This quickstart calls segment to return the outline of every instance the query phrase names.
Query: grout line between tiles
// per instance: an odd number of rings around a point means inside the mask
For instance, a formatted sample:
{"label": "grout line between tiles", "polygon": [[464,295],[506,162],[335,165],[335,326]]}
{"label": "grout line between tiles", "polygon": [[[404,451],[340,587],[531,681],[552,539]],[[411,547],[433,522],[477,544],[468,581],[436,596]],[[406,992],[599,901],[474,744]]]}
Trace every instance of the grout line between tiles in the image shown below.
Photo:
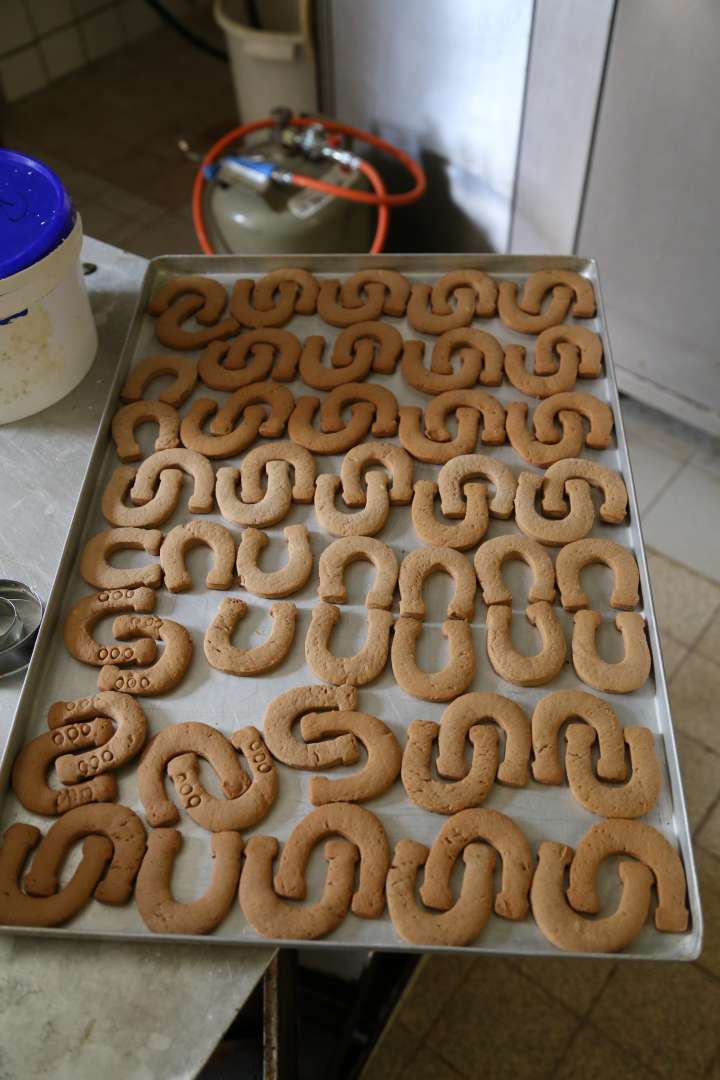
{"label": "grout line between tiles", "polygon": [[[654,496],[644,508],[640,512],[641,526],[642,524],[642,519],[647,516],[663,496],[685,468],[687,463],[683,462],[678,464],[677,468],[669,478],[658,494]],[[660,554],[664,555],[662,549],[652,548]],[[630,460],[632,465],[632,453],[630,449]]]}

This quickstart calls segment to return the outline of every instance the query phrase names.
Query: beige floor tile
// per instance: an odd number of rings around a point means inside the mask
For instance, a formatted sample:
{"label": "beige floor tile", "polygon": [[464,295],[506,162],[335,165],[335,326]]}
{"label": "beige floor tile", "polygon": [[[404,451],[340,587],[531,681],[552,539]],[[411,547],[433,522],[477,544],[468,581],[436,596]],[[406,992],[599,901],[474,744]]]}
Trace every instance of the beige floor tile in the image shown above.
{"label": "beige floor tile", "polygon": [[629,444],[630,463],[640,511],[643,515],[660,496],[674,476],[683,468],[682,464],[668,454],[646,444],[630,439]]}
{"label": "beige floor tile", "polygon": [[592,1023],[617,1043],[626,1048],[644,1064],[669,1080],[701,1080],[716,1055],[720,1041],[720,984],[691,964],[663,964],[661,969],[650,963],[620,963],[591,1014]]}
{"label": "beige floor tile", "polygon": [[394,1020],[385,1030],[382,1037],[377,1044],[361,1075],[361,1080],[395,1080],[412,1060],[419,1045],[419,1040],[415,1032],[398,1020]]}
{"label": "beige floor tile", "polygon": [[660,627],[660,633],[663,662],[666,680],[669,682],[686,656],[688,651],[688,647],[674,639],[671,634]]}
{"label": "beige floor tile", "polygon": [[640,443],[666,454],[679,462],[687,462],[705,443],[705,437],[693,428],[657,410],[623,395],[621,400],[623,421],[631,453],[634,444]]}
{"label": "beige floor tile", "polygon": [[438,1054],[428,1046],[424,1044],[418,1050],[415,1056],[399,1075],[398,1080],[463,1080],[463,1076],[453,1068]]}
{"label": "beige floor tile", "polygon": [[695,829],[720,792],[720,756],[681,731],[677,731],[676,735],[685,795],[691,829]]}
{"label": "beige floor tile", "polygon": [[194,163],[182,160],[178,152],[178,160],[174,163],[167,163],[164,171],[159,174],[155,180],[149,183],[145,192],[145,198],[168,209],[174,210],[190,204],[197,167]]}
{"label": "beige floor tile", "polygon": [[648,545],[716,581],[720,581],[720,546],[717,541],[720,534],[720,475],[686,464],[679,472],[645,515],[643,521],[643,532]]}
{"label": "beige floor tile", "polygon": [[527,1077],[536,1080],[552,1076],[580,1021],[576,1016],[506,963],[493,961],[492,975],[487,962],[481,959],[476,962],[470,975],[448,1002],[425,1041],[459,1072],[468,1077],[490,1077],[494,1080],[520,1080]]}
{"label": "beige floor tile", "polygon": [[116,232],[119,228],[127,225],[127,219],[116,211],[95,201],[91,201],[80,205],[79,210],[81,215],[84,234],[109,243],[114,243]]}
{"label": "beige floor tile", "polygon": [[711,621],[707,628],[697,641],[696,646],[697,650],[703,655],[716,661],[720,660],[720,611],[718,611]]}
{"label": "beige floor tile", "polygon": [[696,963],[717,977],[720,977],[720,859],[711,854],[696,844],[695,849],[695,858],[699,881],[700,895],[704,921],[704,940],[702,954]]}
{"label": "beige floor tile", "polygon": [[720,858],[720,804],[717,804],[712,810],[706,820],[696,834],[696,842],[714,855]]}
{"label": "beige floor tile", "polygon": [[166,212],[147,226],[143,226],[124,241],[125,247],[131,252],[149,258],[165,254],[179,254],[200,253],[200,248],[190,220],[171,212]]}
{"label": "beige floor tile", "polygon": [[673,720],[677,728],[720,753],[720,715],[717,708],[720,697],[720,666],[698,654],[689,653],[672,678],[669,689]]}
{"label": "beige floor tile", "polygon": [[655,612],[661,629],[669,631],[673,638],[685,645],[691,645],[706,626],[720,606],[720,586],[712,583],[698,574],[655,551],[649,551],[648,561]]}
{"label": "beige floor tile", "polygon": [[525,958],[512,964],[525,975],[578,1015],[584,1015],[590,1008],[601,991],[614,967],[613,961],[535,958]]}
{"label": "beige floor tile", "polygon": [[399,1019],[421,1039],[425,1038],[445,1004],[468,975],[473,967],[474,961],[471,956],[438,954],[423,958],[411,982],[400,1001],[397,1013]]}
{"label": "beige floor tile", "polygon": [[619,1080],[652,1080],[657,1074],[649,1070],[635,1058],[609,1040],[607,1036],[589,1023],[577,1035],[561,1064],[556,1076],[556,1080]]}

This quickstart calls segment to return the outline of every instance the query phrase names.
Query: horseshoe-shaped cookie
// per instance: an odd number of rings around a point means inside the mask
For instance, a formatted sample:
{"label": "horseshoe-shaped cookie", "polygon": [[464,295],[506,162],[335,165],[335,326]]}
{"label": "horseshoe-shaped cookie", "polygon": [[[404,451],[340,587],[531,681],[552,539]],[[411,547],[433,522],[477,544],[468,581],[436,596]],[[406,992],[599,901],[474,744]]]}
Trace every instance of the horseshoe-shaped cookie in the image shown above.
{"label": "horseshoe-shaped cookie", "polygon": [[373,435],[378,437],[395,436],[397,429],[397,420],[398,406],[394,395],[384,386],[377,384],[347,383],[332,390],[323,400],[320,412],[320,428],[323,433],[334,433],[344,429],[345,423],[342,413],[346,406],[355,402],[368,401],[374,406],[375,417],[371,430]]}
{"label": "horseshoe-shaped cookie", "polygon": [[70,609],[64,623],[63,636],[66,649],[76,659],[89,665],[102,666],[110,662],[125,665],[133,663],[144,664],[152,663],[157,658],[157,648],[152,640],[139,641],[135,646],[120,647],[100,645],[91,635],[92,628],[103,618],[129,611],[146,613],[154,611],[157,594],[151,589],[143,587],[135,589],[105,591],[83,597]]}
{"label": "horseshoe-shaped cookie", "polygon": [[363,508],[349,514],[337,509],[335,502],[341,487],[341,477],[333,474],[322,474],[317,477],[315,489],[315,514],[319,524],[334,537],[372,536],[382,529],[388,518],[390,507],[390,500],[388,490],[388,475],[384,472],[374,471],[367,474],[366,502]]}
{"label": "horseshoe-shaped cookie", "polygon": [[117,796],[117,783],[112,775],[104,775],[66,788],[56,789],[49,787],[46,777],[50,767],[57,757],[88,747],[98,749],[108,742],[113,732],[111,720],[104,718],[96,718],[86,723],[69,725],[51,732],[44,733],[27,743],[16,758],[12,774],[12,785],[15,796],[24,808],[31,812],[51,816],[61,814],[74,807],[94,802],[113,802]]}
{"label": "horseshoe-shaped cookie", "polygon": [[462,488],[466,483],[480,479],[489,481],[495,486],[495,492],[488,504],[489,513],[493,517],[504,520],[510,518],[513,513],[517,480],[510,466],[496,458],[478,454],[465,454],[448,461],[440,470],[438,476],[438,484],[443,514],[451,518],[460,518],[466,515],[466,503]]}
{"label": "horseshoe-shaped cookie", "polygon": [[251,503],[259,502],[266,494],[267,480],[266,468],[270,461],[285,461],[294,471],[294,482],[292,488],[292,500],[300,505],[313,503],[316,472],[316,465],[313,455],[306,449],[288,440],[283,440],[257,446],[244,455],[240,468],[242,494],[244,502]]}
{"label": "horseshoe-shaped cookie", "polygon": [[28,824],[15,823],[6,830],[0,850],[0,923],[7,926],[58,926],[76,915],[89,901],[113,854],[113,844],[103,836],[89,836],[83,843],[81,861],[67,884],[50,897],[38,898],[23,894],[19,884],[23,869],[31,850],[38,845],[42,837],[40,830]]}
{"label": "horseshoe-shaped cookie", "polygon": [[458,289],[472,288],[475,296],[475,314],[479,317],[491,319],[496,313],[498,290],[497,284],[489,274],[476,269],[458,269],[444,274],[432,285],[431,302],[433,312],[442,315],[450,313],[452,309],[450,299]]}
{"label": "horseshoe-shaped cookie", "polygon": [[[508,440],[513,448],[528,464],[541,468],[545,468],[564,458],[576,457],[581,453],[585,439],[582,418],[577,412],[561,410],[558,415],[561,431],[561,438],[556,442],[546,443],[532,436],[527,427],[528,405],[523,402],[509,402],[507,406],[506,419],[506,432]],[[554,401],[552,396],[541,404]],[[566,396],[558,393],[557,397]]]}
{"label": "horseshoe-shaped cookie", "polygon": [[577,352],[578,376],[584,378],[599,378],[602,374],[603,344],[599,335],[583,327],[570,324],[564,324],[548,328],[539,335],[536,342],[534,368],[537,375],[550,374],[557,370],[558,362],[556,348],[559,344],[568,344],[574,346]]}
{"label": "horseshoe-shaped cookie", "polygon": [[402,561],[399,575],[400,615],[422,621],[425,617],[426,610],[422,595],[425,582],[433,572],[444,572],[452,578],[455,587],[453,596],[447,607],[447,617],[451,619],[472,620],[474,613],[474,604],[476,581],[471,562],[452,548],[424,547],[409,552]]}
{"label": "horseshoe-shaped cookie", "polygon": [[213,325],[220,318],[227,304],[227,293],[225,287],[219,282],[204,275],[181,275],[170,279],[156,290],[147,305],[147,312],[157,318],[170,308],[180,296],[192,295],[202,300],[196,315],[197,321],[204,325]]}
{"label": "horseshoe-shaped cookie", "polygon": [[[429,371],[424,365],[425,342],[410,340],[405,342],[401,366],[401,372],[406,383],[420,392],[435,395],[448,391],[474,388],[478,383],[495,387],[502,383],[504,367],[504,351],[498,340],[490,334],[473,327],[463,327],[447,331],[440,336],[434,346]],[[460,363],[457,369],[453,369],[453,355],[459,351]]]}
{"label": "horseshoe-shaped cookie", "polygon": [[80,573],[87,583],[99,589],[123,589],[144,586],[156,589],[162,585],[162,567],[156,563],[142,567],[118,568],[109,565],[108,559],[114,552],[122,550],[144,550],[149,554],[158,556],[164,535],[158,530],[131,528],[112,528],[95,535],[85,544],[80,561]]}
{"label": "horseshoe-shaped cookie", "polygon": [[303,738],[309,742],[349,732],[364,746],[367,753],[367,762],[362,770],[342,779],[332,780],[325,777],[312,778],[309,785],[310,801],[316,806],[340,802],[351,803],[367,801],[381,795],[391,787],[400,773],[402,757],[400,745],[391,730],[380,720],[366,713],[354,711],[327,711],[316,713],[309,713],[303,716],[300,723]]}
{"label": "horseshoe-shaped cookie", "polygon": [[[447,290],[445,301],[441,306],[441,311],[437,311],[433,306],[432,295],[434,287],[426,284],[413,284],[406,311],[406,317],[409,325],[419,333],[438,335],[455,328],[470,326],[475,315],[476,297],[474,288],[462,286]],[[452,291],[455,301],[455,308],[451,309],[448,299]]]}
{"label": "horseshoe-shaped cookie", "polygon": [[567,730],[567,748],[565,762],[570,790],[578,803],[591,813],[607,818],[638,818],[648,813],[656,805],[661,785],[660,769],[653,743],[653,734],[648,728],[637,726],[624,728],[624,739],[629,749],[631,762],[630,775],[624,784],[604,784],[596,778],[593,771],[592,753],[597,734],[593,727],[582,724],[571,724]]}
{"label": "horseshoe-shaped cookie", "polygon": [[418,667],[415,658],[417,642],[424,625],[417,618],[398,618],[395,624],[391,650],[391,661],[393,673],[397,683],[405,692],[420,700],[439,702],[449,701],[466,691],[472,682],[475,672],[475,657],[471,626],[466,620],[450,619],[443,623],[441,628],[443,636],[448,640],[449,658],[445,667],[438,671],[428,673]]}
{"label": "horseshoe-shaped cookie", "polygon": [[265,741],[274,757],[291,768],[314,770],[331,768],[340,764],[348,765],[356,763],[359,757],[357,742],[350,733],[320,742],[308,744],[292,735],[293,726],[306,714],[323,710],[354,711],[357,703],[357,692],[356,687],[311,685],[303,687],[295,687],[283,693],[267,706],[263,721]]}
{"label": "horseshoe-shaped cookie", "polygon": [[283,435],[287,421],[294,408],[294,398],[289,389],[273,382],[262,382],[252,384],[234,392],[224,403],[210,424],[211,431],[217,435],[225,435],[232,432],[239,416],[250,406],[259,404],[267,407],[268,412],[259,428],[259,435],[270,438],[277,438]]}
{"label": "horseshoe-shaped cookie", "polygon": [[365,600],[366,608],[389,610],[392,606],[399,570],[398,561],[392,549],[381,541],[368,537],[351,536],[335,540],[324,549],[319,559],[319,579],[318,594],[321,600],[333,604],[343,604],[347,602],[347,593],[344,582],[344,575],[348,566],[359,561],[369,561],[375,568],[376,574],[372,589],[368,590]]}
{"label": "horseshoe-shaped cookie", "polygon": [[186,722],[165,727],[151,739],[144,751],[137,768],[137,789],[148,823],[153,826],[174,825],[179,819],[179,813],[174,804],[167,798],[164,787],[164,773],[169,760],[191,751],[208,761],[220,779],[222,789],[226,799],[233,799],[245,792],[249,786],[249,780],[231,743],[220,731],[201,722]]}
{"label": "horseshoe-shaped cookie", "polygon": [[240,876],[243,841],[238,832],[215,832],[211,838],[212,860],[212,876],[204,894],[196,900],[182,903],[175,900],[170,888],[175,859],[182,846],[183,838],[179,830],[164,828],[151,831],[148,840],[148,849],[139,872],[135,889],[135,898],[139,912],[146,926],[153,932],[176,934],[205,934],[215,929],[224,919],[234,903]]}
{"label": "horseshoe-shaped cookie", "polygon": [[177,350],[194,350],[203,348],[213,341],[231,338],[239,332],[240,326],[234,317],[229,317],[214,323],[206,329],[186,330],[182,325],[193,316],[199,321],[206,321],[201,318],[204,306],[200,297],[190,295],[179,298],[166,309],[156,320],[154,328],[157,340],[166,347]]}
{"label": "horseshoe-shaped cookie", "polygon": [[411,512],[413,527],[418,538],[425,544],[463,551],[475,546],[481,541],[487,530],[489,522],[487,490],[484,484],[468,484],[465,489],[466,503],[466,512],[463,520],[449,524],[438,521],[434,509],[434,504],[438,491],[438,485],[432,481],[416,481],[414,488],[414,495]]}
{"label": "horseshoe-shaped cookie", "polygon": [[[280,282],[269,295],[277,294],[272,306],[262,309],[256,306],[254,279],[246,278],[239,278],[234,285],[230,301],[230,313],[241,326],[251,328],[282,327],[294,316],[298,289],[297,285],[291,281]],[[267,302],[267,296],[260,295],[262,302]]]}
{"label": "horseshoe-shaped cookie", "polygon": [[300,377],[307,386],[321,390],[330,390],[365,379],[371,369],[379,373],[392,374],[403,351],[403,338],[394,326],[380,322],[363,322],[346,328],[337,338],[333,345],[331,367],[323,363],[323,356],[327,341],[324,337],[315,335],[305,339],[299,363]]}
{"label": "horseshoe-shaped cookie", "polygon": [[240,584],[253,595],[273,599],[285,597],[297,592],[305,586],[312,575],[313,559],[308,530],[305,525],[291,525],[284,528],[283,533],[287,544],[288,558],[285,566],[275,571],[268,572],[260,570],[258,563],[260,554],[271,541],[265,532],[252,528],[244,528],[237,554],[236,567]]}
{"label": "horseshoe-shaped cookie", "polygon": [[247,502],[237,496],[237,483],[241,476],[240,470],[234,467],[223,467],[218,469],[215,486],[215,494],[220,514],[228,521],[245,526],[260,527],[272,526],[282,520],[288,513],[292,505],[292,487],[289,464],[283,460],[271,460],[266,463],[267,481],[267,490],[259,501]]}
{"label": "horseshoe-shaped cookie", "polygon": [[528,761],[530,756],[531,740],[530,721],[521,707],[509,699],[495,693],[475,692],[463,695],[446,707],[441,718],[438,741],[438,755],[436,765],[439,775],[449,779],[460,780],[466,775],[465,750],[466,740],[476,728],[486,720],[496,723],[505,734],[505,747],[503,759],[497,767],[497,781],[512,787],[524,787],[529,779]]}
{"label": "horseshoe-shaped cookie", "polygon": [[204,652],[210,666],[226,673],[238,676],[254,676],[274,670],[287,656],[293,644],[297,620],[297,609],[293,603],[280,601],[273,603],[268,611],[273,623],[271,632],[262,644],[246,650],[231,645],[232,636],[240,620],[247,614],[248,605],[239,598],[225,597],[204,637]]}
{"label": "horseshoe-shaped cookie", "polygon": [[578,374],[578,354],[574,346],[560,343],[557,347],[559,362],[556,370],[549,374],[541,375],[534,373],[528,369],[526,351],[523,346],[508,344],[505,348],[504,369],[509,381],[518,391],[529,396],[544,399],[572,390],[575,385]]}
{"label": "horseshoe-shaped cookie", "polygon": [[366,401],[360,401],[350,406],[350,417],[345,427],[334,433],[323,433],[313,428],[313,419],[320,406],[320,398],[301,396],[296,399],[295,407],[288,422],[288,434],[291,440],[316,454],[336,454],[343,453],[363,440],[370,430],[375,414],[375,405]]}
{"label": "horseshoe-shaped cookie", "polygon": [[537,686],[547,684],[561,671],[565,661],[567,646],[563,631],[549,603],[542,601],[528,605],[526,612],[527,619],[540,633],[542,645],[539,653],[529,656],[518,652],[511,643],[512,609],[502,604],[494,604],[487,609],[487,653],[493,668],[498,675],[507,681],[520,686]]}
{"label": "horseshoe-shaped cookie", "polygon": [[547,293],[560,286],[570,289],[575,296],[570,312],[575,318],[592,318],[597,313],[593,285],[588,279],[573,271],[554,269],[535,271],[526,279],[520,304],[523,310],[534,315],[539,315]]}
{"label": "horseshoe-shaped cookie", "polygon": [[319,289],[319,284],[313,274],[302,268],[281,268],[266,274],[254,283],[253,300],[256,309],[262,311],[271,310],[275,305],[275,294],[280,292],[282,286],[288,283],[295,286],[295,297],[294,310],[296,314],[309,315],[315,314]]}
{"label": "horseshoe-shaped cookie", "polygon": [[238,455],[254,442],[265,420],[265,409],[260,405],[250,405],[244,412],[241,422],[227,434],[220,435],[204,432],[203,427],[208,418],[214,415],[218,409],[218,404],[215,400],[202,398],[194,401],[181,422],[180,433],[183,446],[208,458],[226,458]]}
{"label": "horseshoe-shaped cookie", "polygon": [[544,311],[534,314],[527,313],[518,302],[518,284],[511,281],[504,281],[499,284],[497,309],[500,319],[508,328],[520,333],[536,335],[549,328],[563,323],[567,316],[571,306],[573,294],[571,289],[563,285],[557,285],[552,288],[551,298]]}
{"label": "horseshoe-shaped cookie", "polygon": [[578,458],[558,461],[546,470],[542,504],[544,513],[551,517],[561,517],[567,513],[567,507],[564,496],[569,481],[579,479],[601,490],[604,498],[599,511],[600,520],[610,524],[622,524],[626,517],[628,500],[626,487],[622,476],[613,470],[594,461]]}
{"label": "horseshoe-shaped cookie", "polygon": [[558,736],[563,725],[568,719],[580,719],[591,725],[597,734],[599,750],[596,766],[597,775],[603,780],[621,782],[626,779],[625,745],[622,728],[615,712],[607,702],[585,691],[573,690],[560,690],[548,694],[537,703],[532,716],[533,778],[537,783],[559,785],[563,783],[563,768],[558,751]]}
{"label": "horseshoe-shaped cookie", "polygon": [[135,428],[149,420],[158,423],[158,432],[154,445],[154,450],[173,449],[180,445],[179,435],[180,419],[176,409],[171,405],[158,400],[140,400],[124,406],[114,414],[111,428],[117,454],[120,460],[125,463],[139,460],[142,455],[141,449],[135,437]]}
{"label": "horseshoe-shaped cookie", "polygon": [[146,696],[162,694],[174,689],[182,680],[192,659],[193,649],[192,639],[186,628],[174,621],[153,616],[118,616],[113,623],[113,633],[120,640],[139,638],[164,642],[164,652],[152,666],[138,669],[121,669],[111,664],[104,665],[98,674],[98,687],[102,690],[116,690],[135,695]]}
{"label": "horseshoe-shaped cookie", "polygon": [[485,605],[501,604],[512,605],[513,598],[502,577],[502,568],[505,562],[516,559],[524,561],[532,571],[533,578],[528,594],[528,602],[532,604],[542,601],[552,604],[555,597],[555,572],[551,558],[539,543],[526,537],[515,534],[503,534],[487,541],[478,548],[474,558],[474,565]]}
{"label": "horseshoe-shaped cookie", "polygon": [[338,833],[354,844],[360,852],[360,861],[358,883],[351,905],[353,913],[362,918],[376,918],[383,914],[385,903],[384,886],[390,858],[388,838],[380,821],[374,814],[357,804],[333,803],[310,812],[293,829],[284,847],[275,877],[275,889],[278,894],[289,899],[304,900],[306,893],[305,872],[310,855],[318,842],[326,836]]}
{"label": "horseshoe-shaped cookie", "polygon": [[639,572],[635,557],[631,550],[609,540],[587,538],[564,546],[558,553],[555,565],[555,572],[560,592],[561,605],[567,610],[573,611],[590,606],[590,600],[579,584],[582,569],[591,564],[603,563],[613,571],[613,588],[610,600],[611,606],[616,609],[631,610],[639,604]]}
{"label": "horseshoe-shaped cookie", "polygon": [[313,940],[329,934],[341,924],[349,910],[355,885],[355,868],[360,853],[354,843],[338,840],[327,841],[323,849],[328,865],[322,897],[314,903],[302,907],[279,898],[273,885],[273,863],[279,851],[278,841],[271,836],[253,835],[248,840],[245,852],[245,860],[240,879],[239,903],[243,913],[256,932],[265,937],[276,939]]}
{"label": "horseshoe-shaped cookie", "polygon": [[374,465],[382,466],[389,474],[391,482],[387,492],[392,505],[406,505],[411,502],[413,495],[413,460],[405,450],[391,443],[363,443],[352,448],[345,454],[341,467],[342,496],[346,505],[353,508],[365,507],[367,499],[367,481],[363,482],[363,475],[368,468]]}
{"label": "horseshoe-shaped cookie", "polygon": [[157,483],[165,469],[178,469],[190,476],[193,480],[193,492],[187,504],[188,510],[192,513],[202,514],[211,512],[214,508],[214,497],[215,475],[211,464],[202,454],[184,448],[156,452],[142,462],[135,474],[135,480],[130,492],[130,498],[137,505],[142,506],[152,501],[155,495]]}
{"label": "horseshoe-shaped cookie", "polygon": [[184,808],[192,819],[203,828],[214,833],[245,830],[254,826],[266,816],[277,798],[278,782],[277,770],[257,728],[250,726],[241,729],[231,735],[230,742],[243,755],[250,769],[252,780],[247,791],[233,799],[216,798],[209,794],[200,779],[198,757],[192,752],[174,757],[168,762],[167,771]]}
{"label": "horseshoe-shaped cookie", "polygon": [[83,754],[72,753],[56,758],[56,771],[61,783],[76,784],[118,768],[134,758],[144,746],[147,735],[147,721],[142,707],[131,696],[113,691],[104,691],[92,697],[74,701],[58,701],[50,707],[47,719],[48,726],[51,732],[64,734],[69,724],[85,727],[85,721],[93,722],[99,717],[113,721],[117,728],[95,753],[89,751]]}
{"label": "horseshoe-shaped cookie", "polygon": [[370,298],[367,287],[371,285],[381,285],[384,291],[383,313],[393,317],[404,317],[410,293],[410,283],[403,275],[396,271],[383,269],[368,269],[356,272],[343,281],[340,292],[340,296],[343,307],[347,308],[362,307]]}
{"label": "horseshoe-shaped cookie", "polygon": [[381,609],[371,609],[367,611],[368,628],[366,642],[354,656],[335,656],[330,652],[329,641],[341,614],[340,607],[320,602],[312,610],[311,622],[305,640],[305,655],[307,664],[318,678],[336,685],[346,684],[360,686],[375,680],[385,669],[390,648],[390,635],[394,620],[392,613]]}
{"label": "horseshoe-shaped cookie", "polygon": [[123,500],[135,481],[136,467],[121,465],[114,470],[102,496],[101,507],[106,520],[113,526],[138,528],[158,526],[165,522],[174,512],[178,504],[183,483],[183,472],[177,469],[165,469],[160,472],[158,488],[153,498],[143,506],[127,506]]}
{"label": "horseshoe-shaped cookie", "polygon": [[541,402],[536,408],[533,419],[534,428],[537,439],[544,443],[554,443],[557,439],[557,431],[554,420],[560,414],[570,412],[578,414],[588,421],[589,429],[584,438],[585,445],[593,449],[607,449],[610,445],[614,423],[612,410],[607,403],[590,394],[575,392],[555,394]]}
{"label": "horseshoe-shaped cookie", "polygon": [[430,849],[412,840],[401,840],[396,844],[387,880],[386,889],[388,909],[395,931],[404,940],[416,945],[449,946],[462,947],[474,941],[482,931],[491,915],[494,895],[495,850],[483,844],[469,844],[463,849],[462,856],[465,867],[460,893],[452,908],[442,913],[428,911],[421,908],[416,898],[416,885],[420,867],[426,864]]}
{"label": "horseshoe-shaped cookie", "polygon": [[432,721],[415,720],[410,723],[407,733],[408,737],[403,754],[401,778],[406,794],[415,805],[434,813],[453,814],[465,809],[478,806],[482,803],[493,786],[498,766],[498,736],[495,728],[476,726],[469,729],[468,735],[473,747],[472,762],[470,768],[463,777],[454,782],[446,782],[433,778],[431,768],[432,752],[441,727]]}
{"label": "horseshoe-shaped cookie", "polygon": [[205,584],[208,589],[226,590],[232,587],[236,553],[234,539],[227,529],[215,523],[206,521],[192,521],[176,526],[167,533],[160,550],[160,564],[163,570],[165,587],[172,593],[187,591],[192,588],[193,582],[186,565],[186,554],[197,546],[207,546],[212,550],[214,557],[213,565],[206,577]]}
{"label": "horseshoe-shaped cookie", "polygon": [[357,323],[380,320],[383,312],[386,289],[385,284],[368,282],[363,287],[366,299],[359,304],[346,305],[341,292],[341,283],[336,279],[325,279],[320,284],[317,306],[317,313],[323,321],[332,326],[344,328]]}
{"label": "horseshoe-shaped cookie", "polygon": [[492,445],[502,445],[505,441],[505,410],[498,400],[483,390],[475,389],[445,391],[433,399],[428,405],[425,411],[426,434],[433,440],[446,443],[452,439],[447,427],[447,415],[462,408],[470,408],[476,410],[482,420],[481,433],[481,442]]}
{"label": "horseshoe-shaped cookie", "polygon": [[244,333],[230,342],[212,342],[203,352],[198,362],[197,371],[199,377],[205,385],[213,389],[233,392],[246,386],[270,378],[277,382],[291,382],[295,379],[302,346],[297,336],[286,330],[270,328],[261,328]]}
{"label": "horseshoe-shaped cookie", "polygon": [[573,849],[565,845],[551,842],[543,842],[538,849],[538,862],[531,885],[530,898],[534,919],[544,936],[560,949],[578,952],[617,952],[632,942],[645,924],[650,908],[653,874],[645,865],[628,860],[618,863],[618,875],[623,887],[619,905],[612,915],[597,919],[587,919],[575,912],[568,903],[565,893],[565,868],[573,863]]}
{"label": "horseshoe-shaped cookie", "polygon": [[160,392],[158,400],[170,406],[178,407],[193,393],[197,380],[197,368],[195,362],[186,357],[161,354],[143,358],[133,367],[120,393],[121,400],[130,403],[139,403],[148,385],[159,376],[174,375],[173,383]]}
{"label": "horseshoe-shaped cookie", "polygon": [[422,409],[410,406],[401,406],[398,411],[399,416],[398,436],[403,448],[417,460],[428,463],[442,465],[461,455],[471,454],[477,445],[480,426],[480,415],[476,409],[461,407],[456,410],[457,424],[457,435],[448,442],[438,442],[427,437],[422,429],[423,415]]}
{"label": "horseshoe-shaped cookie", "polygon": [[146,850],[146,833],[141,821],[128,807],[114,804],[94,804],[77,807],[64,814],[52,825],[34,854],[25,881],[25,887],[30,896],[49,897],[58,891],[60,870],[70,849],[78,840],[93,834],[103,834],[113,843],[113,855],[108,870],[94,892],[95,898],[102,903],[117,905],[126,903],[132,893],[133,884]]}
{"label": "horseshoe-shaped cookie", "polygon": [[419,895],[428,907],[448,911],[454,902],[450,881],[453,868],[458,858],[467,845],[482,840],[496,849],[502,860],[501,890],[495,897],[494,910],[498,916],[513,920],[523,920],[528,912],[528,896],[534,868],[531,850],[527,840],[520,828],[507,816],[499,812],[482,808],[472,808],[454,815],[443,825],[432,844],[425,868],[425,879]]}
{"label": "horseshoe-shaped cookie", "polygon": [[569,504],[569,509],[561,519],[550,519],[538,514],[535,508],[536,496],[542,490],[543,476],[534,473],[521,472],[518,477],[518,484],[515,499],[515,522],[525,535],[548,546],[561,546],[583,538],[589,533],[595,523],[595,509],[589,484],[583,479],[571,479],[564,482],[564,492]]}
{"label": "horseshoe-shaped cookie", "polygon": [[598,870],[604,859],[615,854],[630,855],[646,865],[653,873],[659,900],[655,912],[655,926],[660,932],[683,933],[688,926],[688,912],[685,904],[686,882],[682,863],[676,851],[656,829],[639,821],[615,819],[602,821],[591,827],[578,844],[570,868],[568,898],[574,910],[588,914],[598,914],[601,904],[596,888]]}
{"label": "horseshoe-shaped cookie", "polygon": [[652,662],[645,631],[645,620],[641,614],[633,612],[620,612],[615,617],[614,622],[623,639],[624,659],[616,663],[608,663],[601,658],[596,648],[596,633],[602,622],[602,615],[597,611],[582,610],[575,613],[572,641],[572,658],[575,671],[579,678],[594,689],[610,693],[629,693],[643,686],[649,677]]}

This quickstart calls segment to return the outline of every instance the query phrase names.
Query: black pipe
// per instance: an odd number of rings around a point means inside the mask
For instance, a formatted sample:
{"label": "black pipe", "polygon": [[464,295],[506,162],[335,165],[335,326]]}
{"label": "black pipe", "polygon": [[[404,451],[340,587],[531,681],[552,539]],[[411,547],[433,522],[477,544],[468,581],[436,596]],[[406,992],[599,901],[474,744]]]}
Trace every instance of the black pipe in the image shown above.
{"label": "black pipe", "polygon": [[158,16],[188,41],[215,58],[227,63],[229,59],[226,51],[217,47],[196,34],[183,23],[158,0],[144,0],[155,11]]}

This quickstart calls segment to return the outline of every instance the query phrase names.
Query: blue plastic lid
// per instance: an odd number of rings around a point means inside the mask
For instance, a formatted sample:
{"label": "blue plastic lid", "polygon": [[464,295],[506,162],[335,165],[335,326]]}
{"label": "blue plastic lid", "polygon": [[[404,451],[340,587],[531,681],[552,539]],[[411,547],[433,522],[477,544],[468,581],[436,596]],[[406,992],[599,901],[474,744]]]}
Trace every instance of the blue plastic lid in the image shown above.
{"label": "blue plastic lid", "polygon": [[0,278],[7,277],[37,262],[50,252],[71,232],[74,222],[74,210],[69,197],[59,177],[43,163],[18,152],[0,149]]}

